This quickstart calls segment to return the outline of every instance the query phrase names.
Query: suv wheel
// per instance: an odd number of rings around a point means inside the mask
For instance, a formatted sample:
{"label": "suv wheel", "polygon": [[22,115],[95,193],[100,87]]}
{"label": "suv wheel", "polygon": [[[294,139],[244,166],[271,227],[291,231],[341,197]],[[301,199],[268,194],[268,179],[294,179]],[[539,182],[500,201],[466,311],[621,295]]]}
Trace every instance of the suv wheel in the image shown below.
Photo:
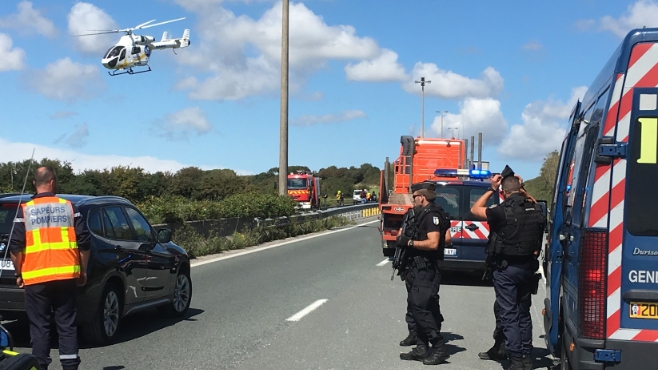
{"label": "suv wheel", "polygon": [[170,304],[164,307],[166,314],[176,317],[181,317],[185,315],[190,307],[192,295],[192,282],[188,270],[180,270],[176,280],[174,292],[172,300]]}
{"label": "suv wheel", "polygon": [[84,325],[83,330],[85,338],[92,343],[101,344],[106,344],[114,342],[117,336],[121,319],[122,303],[120,291],[114,284],[109,283],[105,287],[99,307],[92,322]]}

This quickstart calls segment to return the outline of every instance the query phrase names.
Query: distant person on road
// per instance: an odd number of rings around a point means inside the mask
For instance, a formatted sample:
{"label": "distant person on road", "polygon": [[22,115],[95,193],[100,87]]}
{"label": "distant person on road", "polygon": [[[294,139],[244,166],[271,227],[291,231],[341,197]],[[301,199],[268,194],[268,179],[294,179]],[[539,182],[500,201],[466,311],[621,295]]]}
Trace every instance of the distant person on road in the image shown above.
{"label": "distant person on road", "polygon": [[371,200],[373,201],[377,201],[377,195],[375,191],[373,191],[371,195]]}
{"label": "distant person on road", "polygon": [[406,319],[410,335],[401,342],[401,346],[418,344],[411,352],[399,354],[401,359],[408,360],[420,361],[427,365],[435,365],[444,363],[449,356],[445,347],[445,342],[441,333],[441,325],[444,320],[440,310],[439,293],[441,275],[438,266],[438,261],[442,259],[446,243],[451,243],[451,237],[448,231],[450,225],[447,217],[441,207],[432,203],[436,197],[435,188],[436,184],[432,182],[425,182],[412,185],[415,215],[413,236],[409,237],[400,230],[397,242],[398,246],[408,248],[405,257],[407,261],[405,271],[401,272],[408,291]]}
{"label": "distant person on road", "polygon": [[[503,333],[495,332],[497,342],[504,336],[506,350],[510,360],[509,370],[522,370],[533,369],[532,346],[532,319],[530,311],[532,301],[531,294],[536,293],[538,281],[535,274],[539,267],[537,256],[541,247],[546,220],[540,206],[523,190],[522,179],[506,166],[502,173],[491,178],[491,186],[472,206],[471,213],[477,217],[488,221],[491,231],[487,250],[488,256],[487,261],[491,267],[496,299],[495,314]],[[500,342],[488,351],[478,355],[483,359],[499,359],[503,354],[500,348]],[[499,205],[494,205],[487,208],[486,203],[493,194],[497,194],[501,186],[505,200]]]}
{"label": "distant person on road", "polygon": [[55,196],[57,180],[54,170],[49,167],[40,167],[36,171],[33,183],[36,189],[36,194],[18,210],[9,247],[15,270],[16,285],[25,290],[25,306],[30,326],[30,334],[32,342],[32,353],[37,359],[42,369],[47,369],[52,360],[50,356],[50,327],[53,314],[59,336],[59,357],[63,370],[77,370],[80,363],[76,319],[77,310],[76,287],[84,285],[87,279],[86,269],[90,254],[91,241],[88,229],[78,210],[70,201]]}
{"label": "distant person on road", "polygon": [[324,207],[327,207],[327,200],[328,196],[326,192],[322,195],[322,196]]}
{"label": "distant person on road", "polygon": [[366,200],[367,194],[366,189],[364,189],[360,192],[360,196],[361,204],[365,204],[367,199]]}
{"label": "distant person on road", "polygon": [[337,207],[338,206],[343,206],[344,204],[344,196],[340,189],[339,191],[338,189],[336,196]]}

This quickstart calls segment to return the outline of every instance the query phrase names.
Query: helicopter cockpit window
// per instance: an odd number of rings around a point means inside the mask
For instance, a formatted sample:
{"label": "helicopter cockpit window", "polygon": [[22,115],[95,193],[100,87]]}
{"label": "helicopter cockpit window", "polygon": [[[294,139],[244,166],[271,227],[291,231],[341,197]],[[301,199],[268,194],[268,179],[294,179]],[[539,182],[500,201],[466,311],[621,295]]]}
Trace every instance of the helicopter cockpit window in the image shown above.
{"label": "helicopter cockpit window", "polygon": [[126,49],[122,46],[116,46],[108,50],[108,51],[105,57],[106,59],[118,56],[120,54],[121,50],[125,50]]}
{"label": "helicopter cockpit window", "polygon": [[121,54],[120,55],[119,60],[123,60],[125,58],[126,52],[125,48],[121,50]]}

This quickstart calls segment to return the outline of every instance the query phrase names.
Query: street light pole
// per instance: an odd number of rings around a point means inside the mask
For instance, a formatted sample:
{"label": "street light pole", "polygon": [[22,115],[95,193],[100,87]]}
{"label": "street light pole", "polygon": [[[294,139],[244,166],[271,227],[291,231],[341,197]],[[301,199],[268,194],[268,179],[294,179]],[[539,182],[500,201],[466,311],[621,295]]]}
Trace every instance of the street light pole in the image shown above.
{"label": "street light pole", "polygon": [[282,39],[281,62],[281,89],[280,112],[280,151],[278,187],[280,195],[287,195],[288,150],[288,97],[289,67],[288,63],[289,55],[289,0],[283,0],[282,21]]}
{"label": "street light pole", "polygon": [[441,115],[441,121],[440,130],[441,138],[443,138],[443,131],[444,133],[443,126],[443,117],[444,113],[448,113],[448,111],[446,110],[442,111],[436,111],[436,113],[440,113]]}
{"label": "street light pole", "polygon": [[429,80],[425,80],[425,77],[421,77],[421,81],[415,81],[415,83],[420,83],[421,85],[422,90],[421,109],[421,138],[424,138],[424,88],[426,83],[431,83],[431,81]]}

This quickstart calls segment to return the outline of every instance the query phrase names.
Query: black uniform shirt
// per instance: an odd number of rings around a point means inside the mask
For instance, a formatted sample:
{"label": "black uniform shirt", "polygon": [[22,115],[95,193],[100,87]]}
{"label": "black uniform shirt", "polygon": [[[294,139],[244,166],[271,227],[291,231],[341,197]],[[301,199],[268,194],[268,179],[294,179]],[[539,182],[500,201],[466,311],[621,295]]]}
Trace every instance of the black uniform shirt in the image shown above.
{"label": "black uniform shirt", "polygon": [[[502,205],[493,205],[486,209],[487,222],[488,222],[492,233],[495,232],[500,233],[507,224],[507,220],[505,212]],[[507,256],[503,258],[508,262],[509,265],[515,265],[522,268],[533,269],[535,257],[529,257],[523,256],[515,257]]]}
{"label": "black uniform shirt", "polygon": [[432,232],[439,232],[441,231],[439,223],[440,223],[440,218],[433,213],[427,214],[429,215],[422,216],[426,209],[422,209],[420,213],[417,214],[417,217],[423,217],[420,224],[418,226],[419,233],[425,235]]}
{"label": "black uniform shirt", "polygon": [[[9,250],[14,253],[23,252],[25,245],[25,226],[24,221],[18,221],[24,217],[22,207],[19,207],[16,216],[17,221],[14,221],[14,228],[11,239],[9,242]],[[83,251],[91,249],[91,240],[89,232],[85,222],[81,216],[77,207],[72,204],[74,215],[75,213],[74,226],[78,249]],[[49,193],[40,193],[33,196],[32,199],[43,197],[51,197],[57,195],[47,192]]]}

